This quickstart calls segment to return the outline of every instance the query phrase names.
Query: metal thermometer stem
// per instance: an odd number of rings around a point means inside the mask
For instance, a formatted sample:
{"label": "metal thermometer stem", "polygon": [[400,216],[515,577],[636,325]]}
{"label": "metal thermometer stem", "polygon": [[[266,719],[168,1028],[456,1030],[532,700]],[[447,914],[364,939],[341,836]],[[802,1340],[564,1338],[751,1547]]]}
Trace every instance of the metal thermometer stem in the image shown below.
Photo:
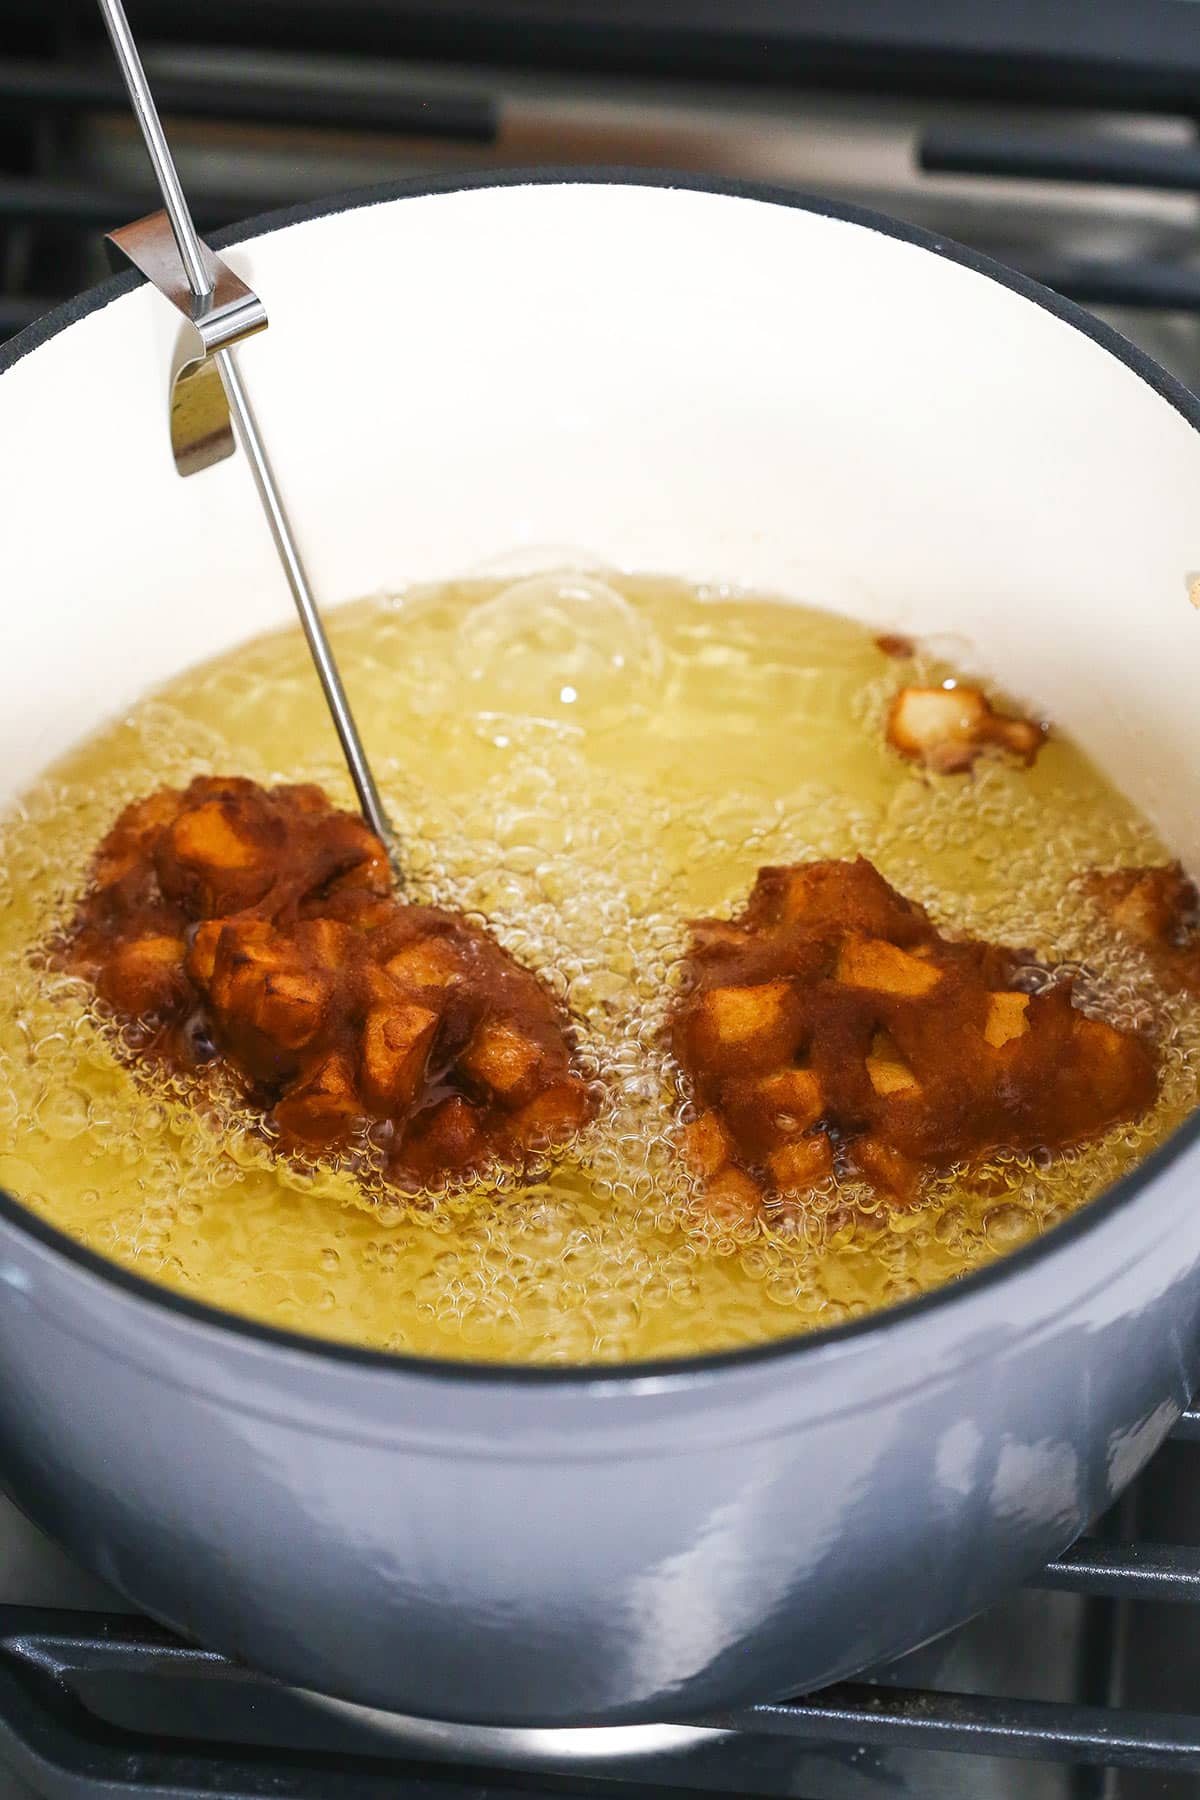
{"label": "metal thermometer stem", "polygon": [[236,435],[249,463],[259,497],[293,596],[300,620],[365,820],[390,850],[392,843],[391,829],[291,529],[232,349],[217,351],[215,359],[224,386]]}
{"label": "metal thermometer stem", "polygon": [[[214,359],[224,388],[236,437],[251,467],[255,484],[303,629],[364,818],[376,834],[391,848],[391,831],[270,464],[232,349],[217,350]],[[197,300],[205,300],[213,291],[204,255],[121,0],[97,0],[123,76],[190,287]]]}

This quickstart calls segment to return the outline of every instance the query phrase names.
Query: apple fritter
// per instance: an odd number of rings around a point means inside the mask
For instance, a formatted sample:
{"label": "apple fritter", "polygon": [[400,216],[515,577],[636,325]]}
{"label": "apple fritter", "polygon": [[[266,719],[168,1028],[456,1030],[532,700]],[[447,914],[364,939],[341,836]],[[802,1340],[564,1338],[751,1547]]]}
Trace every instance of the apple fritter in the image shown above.
{"label": "apple fritter", "polygon": [[1090,872],[1081,879],[1084,892],[1094,899],[1118,931],[1147,950],[1161,983],[1172,991],[1184,991],[1200,997],[1200,897],[1178,862],[1166,865],[1134,867],[1106,873]]}
{"label": "apple fritter", "polygon": [[862,858],[761,869],[745,910],[732,921],[696,923],[689,959],[690,986],[672,1011],[671,1042],[697,1112],[684,1151],[711,1196],[746,1212],[805,1192],[832,1175],[855,1175],[899,1201],[916,1197],[922,1175],[999,1150],[1058,1150],[1145,1111],[1157,1094],[1157,1058],[1145,1040],[1077,1010],[1068,976],[1024,990],[1029,954],[975,940],[943,938],[924,911],[892,887]]}
{"label": "apple fritter", "polygon": [[938,774],[967,773],[981,755],[989,751],[1004,753],[1031,765],[1048,737],[1045,725],[998,712],[979,689],[959,683],[936,687],[905,686],[894,699],[887,722],[887,740],[900,754]]}
{"label": "apple fritter", "polygon": [[385,848],[358,817],[334,808],[317,786],[262,787],[242,778],[200,778],[183,791],[165,788],[126,808],[98,848],[86,894],[57,955],[87,978],[119,1018],[140,1020],[145,1056],[189,1069],[221,1055],[284,1149],[342,1149],[371,1130],[397,1183],[435,1185],[501,1164],[522,1166],[575,1133],[590,1115],[587,1088],[573,1064],[567,1018],[536,978],[460,914],[396,901]]}

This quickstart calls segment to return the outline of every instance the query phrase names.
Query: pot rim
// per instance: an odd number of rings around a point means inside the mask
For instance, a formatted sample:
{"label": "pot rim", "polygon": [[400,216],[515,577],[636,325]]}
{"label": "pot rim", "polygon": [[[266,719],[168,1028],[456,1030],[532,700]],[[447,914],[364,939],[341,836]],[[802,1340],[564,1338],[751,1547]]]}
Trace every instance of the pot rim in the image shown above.
{"label": "pot rim", "polygon": [[[830,1348],[877,1337],[923,1315],[960,1305],[1035,1266],[1070,1251],[1073,1244],[1134,1200],[1200,1141],[1200,1106],[1147,1158],[1064,1221],[1025,1246],[910,1300],[845,1323],[751,1346],[672,1359],[548,1366],[407,1355],[346,1344],[248,1319],[178,1293],[90,1250],[22,1205],[12,1194],[0,1187],[0,1219],[80,1269],[139,1301],[226,1335],[323,1361],[467,1384],[607,1389],[646,1382],[684,1385],[694,1379],[770,1361],[817,1355]],[[540,167],[416,177],[368,186],[261,214],[216,233],[211,242],[221,249],[297,224],[352,210],[407,199],[513,187],[584,185],[684,190],[783,206],[862,227],[906,243],[998,283],[1084,335],[1136,375],[1200,434],[1200,399],[1111,326],[1031,279],[957,242],[863,207],[762,182],[723,180],[665,170],[612,167]],[[144,284],[144,278],[133,270],[115,276],[49,311],[0,347],[0,376],[64,330]]]}

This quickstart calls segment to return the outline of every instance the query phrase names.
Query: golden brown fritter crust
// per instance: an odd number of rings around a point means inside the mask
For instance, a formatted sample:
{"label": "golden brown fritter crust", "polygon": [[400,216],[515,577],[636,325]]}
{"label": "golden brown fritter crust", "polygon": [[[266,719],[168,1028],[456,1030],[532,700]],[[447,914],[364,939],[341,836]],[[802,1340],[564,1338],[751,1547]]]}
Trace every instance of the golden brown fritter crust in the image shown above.
{"label": "golden brown fritter crust", "polygon": [[1160,980],[1171,990],[1200,994],[1200,903],[1196,889],[1178,862],[1167,865],[1138,867],[1106,873],[1091,872],[1082,878],[1083,891],[1096,901],[1118,931],[1148,951]]}
{"label": "golden brown fritter crust", "polygon": [[892,704],[887,723],[887,740],[901,755],[938,774],[967,773],[981,755],[990,750],[1003,752],[1030,766],[1048,737],[1045,725],[997,712],[979,689],[963,684],[936,687],[908,686],[900,690]]}
{"label": "golden brown fritter crust", "polygon": [[858,1174],[879,1190],[903,1200],[914,1196],[920,1175],[999,1149],[1058,1149],[1143,1112],[1157,1093],[1156,1060],[1145,1040],[1077,1011],[1066,978],[1032,994],[1021,991],[1017,972],[1028,959],[1005,947],[942,938],[923,909],[894,891],[862,858],[761,869],[744,913],[731,922],[704,921],[694,925],[689,991],[675,1006],[671,1026],[673,1048],[698,1111],[685,1148],[692,1167],[725,1202],[745,1208],[804,1191],[835,1171]]}
{"label": "golden brown fritter crust", "polygon": [[143,1020],[149,1057],[191,1068],[218,1052],[238,1075],[251,1102],[269,1116],[285,1149],[343,1147],[368,1126],[384,1145],[389,1174],[404,1185],[435,1184],[501,1163],[520,1165],[580,1129],[590,1111],[585,1085],[573,1067],[564,1014],[540,983],[484,933],[455,913],[396,902],[384,847],[359,818],[333,808],[317,786],[263,787],[239,778],[200,778],[182,791],[165,788],[128,807],[97,849],[89,889],[57,954],[89,979],[118,1017]]}

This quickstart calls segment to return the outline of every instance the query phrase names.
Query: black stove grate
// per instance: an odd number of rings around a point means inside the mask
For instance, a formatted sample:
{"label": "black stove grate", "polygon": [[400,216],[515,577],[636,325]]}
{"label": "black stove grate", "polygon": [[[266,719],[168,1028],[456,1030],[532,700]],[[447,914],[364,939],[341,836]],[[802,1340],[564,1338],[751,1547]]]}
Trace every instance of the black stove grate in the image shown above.
{"label": "black stove grate", "polygon": [[[1200,116],[1200,32],[1181,0],[1064,0],[1049,9],[1032,0],[976,9],[940,0],[750,0],[735,9],[720,0],[643,0],[616,8],[604,0],[233,0],[135,0],[132,9],[168,126],[185,137],[209,129],[218,149],[211,176],[194,159],[186,173],[199,225],[205,232],[324,190],[312,173],[325,145],[336,158],[348,138],[374,140],[369,179],[461,162],[510,161],[500,89],[506,72],[543,70],[560,79],[656,82],[664,95],[685,83],[692,96],[738,83],[740,92],[938,97],[961,108],[984,108],[982,123],[932,127],[914,148],[915,170],[1017,180],[1094,182],[1161,193],[1200,193],[1200,151],[1193,144],[1138,143],[1124,134],[1069,137],[994,124],[996,105],[1108,108],[1114,114]],[[157,204],[142,163],[123,135],[125,101],[91,0],[45,0],[39,8],[0,0],[0,339],[106,273],[101,234]],[[1158,254],[1082,257],[988,244],[1027,272],[1081,303],[1200,315],[1200,269],[1190,257]],[[588,161],[587,147],[566,128],[556,162]],[[252,151],[238,162],[235,139]]]}
{"label": "black stove grate", "polygon": [[[1013,1691],[1013,1672],[971,1690],[962,1685],[963,1655],[952,1639],[867,1678],[784,1704],[754,1706],[723,1718],[694,1721],[701,1728],[684,1747],[583,1764],[543,1746],[536,1756],[443,1744],[434,1755],[411,1738],[386,1736],[378,1723],[315,1709],[309,1700],[136,1617],[0,1606],[0,1753],[47,1800],[222,1798],[226,1800],[459,1800],[498,1800],[507,1795],[791,1795],[816,1800],[855,1800],[871,1794],[944,1795],[1182,1796],[1200,1789],[1200,1543],[1156,1541],[1143,1533],[1169,1513],[1187,1531],[1200,1527],[1200,1411],[1191,1411],[1128,1499],[1012,1602],[965,1628],[980,1644],[1009,1630],[1041,1651],[1044,1665],[1027,1685],[1045,1688],[1047,1666],[1064,1653],[1062,1604],[1083,1609],[1083,1661],[1057,1699]],[[920,1669],[940,1669],[950,1680],[913,1682]]]}

